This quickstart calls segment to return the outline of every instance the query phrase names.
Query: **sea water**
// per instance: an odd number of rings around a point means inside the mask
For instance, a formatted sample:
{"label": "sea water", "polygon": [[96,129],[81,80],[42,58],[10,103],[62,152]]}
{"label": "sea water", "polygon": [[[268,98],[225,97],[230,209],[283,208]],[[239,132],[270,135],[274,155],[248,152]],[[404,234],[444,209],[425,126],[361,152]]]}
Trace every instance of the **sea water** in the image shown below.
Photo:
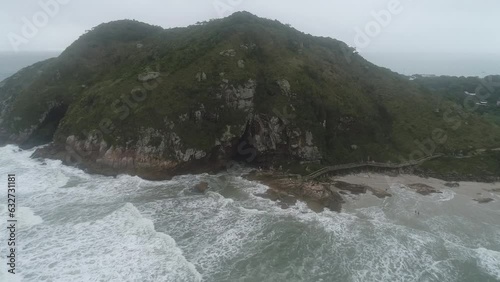
{"label": "sea water", "polygon": [[[481,205],[449,189],[442,194],[423,196],[400,185],[393,185],[388,188],[394,197],[379,199],[371,195],[348,196],[342,213],[327,211],[316,213],[300,202],[286,210],[270,200],[255,196],[267,190],[266,186],[243,179],[244,168],[215,175],[202,174],[180,176],[168,181],[147,181],[137,177],[123,175],[116,177],[90,175],[79,169],[62,165],[60,161],[29,158],[33,150],[24,151],[11,145],[0,148],[0,181],[10,173],[15,173],[17,180],[16,197],[18,225],[17,240],[18,244],[16,274],[7,273],[6,254],[7,191],[0,192],[0,281],[281,281],[500,281],[500,212],[498,195],[493,203]],[[192,187],[200,181],[208,182],[211,189],[205,194],[192,193]],[[422,213],[415,216],[416,209]]]}
{"label": "sea water", "polygon": [[56,52],[56,51],[51,52],[45,51],[41,51],[37,52],[0,52],[0,82],[14,74],[18,71],[25,67],[29,66],[35,63],[51,58],[56,57],[61,53],[60,51]]}

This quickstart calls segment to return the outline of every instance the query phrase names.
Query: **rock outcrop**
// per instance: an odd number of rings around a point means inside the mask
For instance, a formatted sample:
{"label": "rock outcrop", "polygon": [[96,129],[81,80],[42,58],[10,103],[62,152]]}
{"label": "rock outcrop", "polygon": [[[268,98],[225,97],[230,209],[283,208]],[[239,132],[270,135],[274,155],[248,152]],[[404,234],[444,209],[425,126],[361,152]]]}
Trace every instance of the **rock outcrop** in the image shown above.
{"label": "rock outcrop", "polygon": [[199,183],[194,186],[193,189],[196,192],[201,193],[205,193],[209,188],[209,184],[206,182],[203,181]]}
{"label": "rock outcrop", "polygon": [[429,195],[433,193],[442,193],[442,192],[433,187],[430,186],[425,184],[419,183],[415,183],[417,184],[409,184],[408,187],[414,190],[418,193],[422,195]]}
{"label": "rock outcrop", "polygon": [[[290,175],[281,175],[278,173],[262,173],[255,172],[245,177],[250,180],[258,181],[270,187],[271,191],[263,197],[268,197],[273,200],[275,198],[271,195],[281,195],[279,198],[285,198],[288,206],[292,197],[306,202],[311,209],[317,212],[321,212],[325,208],[334,211],[341,212],[341,206],[344,201],[340,194],[329,186],[331,184],[323,183],[316,183],[290,177]],[[264,195],[258,195],[262,197]]]}
{"label": "rock outcrop", "polygon": [[147,72],[138,75],[138,80],[141,82],[146,82],[154,80],[160,77],[160,73],[158,72]]}
{"label": "rock outcrop", "polygon": [[475,201],[481,204],[489,203],[490,202],[494,201],[494,199],[485,197],[486,198],[480,198],[472,199]]}
{"label": "rock outcrop", "polygon": [[334,187],[342,191],[348,191],[352,194],[358,195],[359,194],[364,194],[368,191],[371,191],[376,197],[381,198],[391,197],[392,195],[386,190],[379,189],[365,185],[353,184],[340,181],[334,181],[333,184]]}
{"label": "rock outcrop", "polygon": [[460,187],[460,184],[456,182],[448,182],[444,184],[446,185],[444,186],[451,188],[455,188]]}

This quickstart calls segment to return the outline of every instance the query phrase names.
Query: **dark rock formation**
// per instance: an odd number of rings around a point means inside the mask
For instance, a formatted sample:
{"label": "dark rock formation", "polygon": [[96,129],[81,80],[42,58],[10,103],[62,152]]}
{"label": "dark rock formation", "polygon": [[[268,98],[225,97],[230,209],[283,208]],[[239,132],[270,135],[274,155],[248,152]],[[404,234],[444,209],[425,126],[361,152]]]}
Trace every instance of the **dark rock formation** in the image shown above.
{"label": "dark rock formation", "polygon": [[[293,178],[289,175],[285,175],[274,173],[253,173],[245,177],[250,180],[258,181],[270,187],[271,190],[277,191],[277,193],[285,193],[305,202],[306,202],[311,209],[317,212],[321,212],[325,208],[339,212],[341,211],[341,206],[344,201],[340,194],[330,187],[330,184],[322,183],[316,183],[300,180],[302,179]],[[271,192],[271,195],[276,195],[276,192]]]}
{"label": "dark rock formation", "polygon": [[203,181],[199,183],[194,186],[193,189],[196,192],[201,193],[205,193],[209,188],[209,184],[206,182]]}
{"label": "dark rock formation", "polygon": [[475,201],[482,204],[487,203],[494,201],[494,199],[490,198],[475,198],[477,199],[472,199]]}
{"label": "dark rock formation", "polygon": [[433,193],[442,193],[442,192],[433,187],[430,186],[425,184],[417,183],[415,184],[409,184],[408,187],[414,190],[416,190],[416,192],[422,195],[429,195]]}
{"label": "dark rock formation", "polygon": [[335,181],[334,183],[333,181],[333,186],[338,189],[343,191],[348,191],[352,194],[364,194],[368,191],[371,191],[376,197],[380,198],[391,197],[392,195],[385,190],[380,189],[364,185],[354,184],[344,182],[340,181]]}

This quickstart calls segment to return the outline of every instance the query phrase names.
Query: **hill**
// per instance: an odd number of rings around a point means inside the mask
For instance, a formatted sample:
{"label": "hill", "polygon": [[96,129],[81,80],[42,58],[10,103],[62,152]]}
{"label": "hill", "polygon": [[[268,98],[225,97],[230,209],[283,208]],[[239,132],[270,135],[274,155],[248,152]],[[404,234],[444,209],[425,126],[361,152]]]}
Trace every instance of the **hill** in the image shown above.
{"label": "hill", "polygon": [[76,162],[101,173],[125,172],[150,177],[168,177],[179,173],[214,170],[225,166],[229,160],[245,161],[258,166],[313,167],[322,165],[372,161],[399,163],[440,153],[454,155],[479,149],[494,149],[500,142],[500,127],[474,111],[464,115],[465,109],[457,98],[438,94],[426,85],[370,63],[343,42],[330,38],[314,37],[276,21],[260,18],[245,12],[238,12],[227,18],[200,23],[186,28],[164,29],[135,21],[123,20],[100,25],[80,37],[59,56],[24,69],[4,82],[0,89],[0,139],[5,143],[15,143],[27,148],[53,141],[51,146],[39,151],[37,155],[59,158],[71,163]]}

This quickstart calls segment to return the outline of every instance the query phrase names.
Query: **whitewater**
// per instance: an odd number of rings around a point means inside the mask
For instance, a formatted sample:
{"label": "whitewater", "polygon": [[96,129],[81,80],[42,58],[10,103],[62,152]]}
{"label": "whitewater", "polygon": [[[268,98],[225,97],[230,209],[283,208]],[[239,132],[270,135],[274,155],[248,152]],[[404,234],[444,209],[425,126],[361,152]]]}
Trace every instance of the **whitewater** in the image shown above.
{"label": "whitewater", "polygon": [[[242,168],[216,175],[201,174],[180,176],[168,181],[149,181],[126,175],[111,177],[88,174],[77,168],[62,165],[60,161],[29,158],[34,150],[22,150],[14,146],[0,147],[0,177],[4,178],[4,192],[0,192],[0,269],[0,281],[298,281],[500,281],[500,196],[492,192],[495,202],[480,205],[453,189],[444,189],[442,194],[423,196],[397,184],[387,185],[394,197],[379,199],[371,195],[348,195],[342,213],[327,211],[316,213],[300,202],[284,210],[276,203],[255,195],[266,191],[266,186],[246,180],[241,175],[247,171]],[[15,276],[7,272],[6,258],[7,248],[7,176],[15,172],[17,180],[16,198],[18,227],[17,234],[18,250]],[[208,182],[211,189],[205,194],[195,194],[191,188],[200,181]]]}

